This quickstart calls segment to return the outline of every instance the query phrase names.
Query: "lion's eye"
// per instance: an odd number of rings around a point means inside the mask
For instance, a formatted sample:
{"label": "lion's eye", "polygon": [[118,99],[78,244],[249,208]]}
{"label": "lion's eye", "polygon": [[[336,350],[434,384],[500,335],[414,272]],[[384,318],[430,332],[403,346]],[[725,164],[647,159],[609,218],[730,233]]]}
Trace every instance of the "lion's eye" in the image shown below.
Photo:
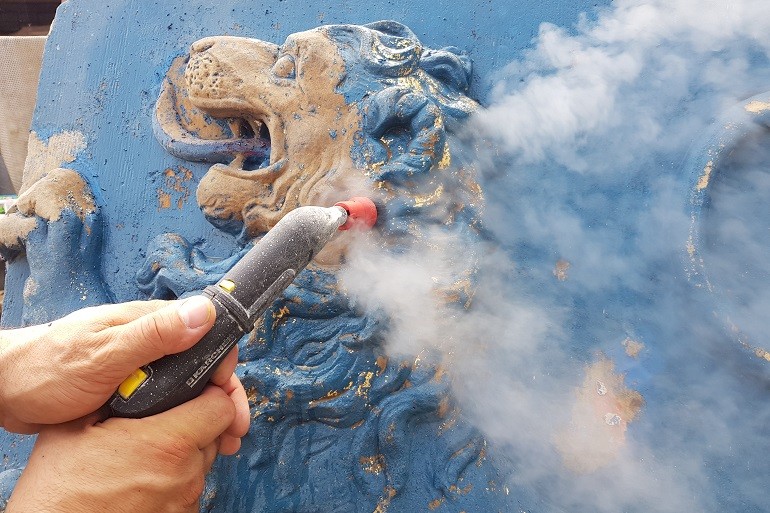
{"label": "lion's eye", "polygon": [[282,55],[275,63],[272,69],[273,74],[277,77],[285,79],[293,79],[296,75],[296,71],[294,58],[290,55]]}

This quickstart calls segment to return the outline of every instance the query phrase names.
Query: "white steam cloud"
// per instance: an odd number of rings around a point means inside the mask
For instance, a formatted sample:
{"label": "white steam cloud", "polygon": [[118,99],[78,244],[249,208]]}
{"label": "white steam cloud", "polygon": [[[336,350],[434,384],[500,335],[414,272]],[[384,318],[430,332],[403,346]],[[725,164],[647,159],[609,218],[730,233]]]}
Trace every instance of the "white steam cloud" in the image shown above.
{"label": "white steam cloud", "polygon": [[[693,186],[684,162],[703,134],[726,109],[770,88],[770,3],[766,0],[623,0],[583,17],[574,28],[544,24],[530,49],[500,72],[490,105],[472,119],[462,142],[473,149],[486,200],[484,223],[492,241],[478,248],[440,236],[406,254],[379,253],[371,246],[356,248],[342,281],[357,302],[384,310],[392,320],[388,347],[395,355],[439,351],[453,374],[455,391],[466,413],[485,432],[510,470],[510,487],[526,511],[657,512],[770,510],[762,476],[770,475],[765,449],[770,449],[768,374],[762,361],[736,344],[719,315],[713,316],[706,293],[687,281],[684,258],[690,220],[688,201]],[[767,331],[768,276],[757,273],[742,280],[737,264],[760,268],[767,251],[768,197],[761,192],[770,189],[767,160],[741,161],[742,170],[732,182],[716,177],[713,231],[713,267],[745,300],[733,317],[752,324],[752,332]],[[463,315],[442,305],[434,286],[463,271],[470,253],[478,257],[477,291],[471,307]]]}

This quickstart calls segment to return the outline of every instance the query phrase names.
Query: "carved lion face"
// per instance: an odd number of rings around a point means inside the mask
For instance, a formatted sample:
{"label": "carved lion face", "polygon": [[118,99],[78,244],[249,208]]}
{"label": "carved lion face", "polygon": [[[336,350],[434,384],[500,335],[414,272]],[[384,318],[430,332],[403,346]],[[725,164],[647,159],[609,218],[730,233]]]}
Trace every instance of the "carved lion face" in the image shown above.
{"label": "carved lion face", "polygon": [[216,162],[198,185],[197,202],[209,221],[221,229],[250,238],[268,231],[285,213],[303,204],[332,204],[349,194],[379,195],[386,201],[408,193],[420,207],[442,195],[430,175],[449,166],[450,152],[446,136],[447,126],[478,107],[464,95],[470,73],[470,61],[454,49],[434,51],[424,48],[409,29],[395,22],[379,22],[365,26],[333,25],[290,35],[281,46],[255,39],[222,36],[202,39],[193,44],[186,67],[172,66],[156,110],[156,135],[172,154],[189,159]]}
{"label": "carved lion face", "polygon": [[194,106],[216,117],[236,117],[245,121],[253,132],[270,141],[269,161],[256,169],[243,169],[244,160],[236,158],[232,165],[214,165],[198,187],[198,200],[200,207],[209,219],[236,219],[244,221],[249,235],[254,236],[269,229],[287,212],[303,204],[318,204],[335,189],[342,189],[343,177],[351,174],[354,168],[350,155],[354,134],[359,130],[360,116],[355,105],[348,105],[337,89],[345,72],[344,64],[336,46],[321,29],[291,35],[282,46],[253,39],[226,37],[207,38],[194,43],[185,74],[189,97]]}

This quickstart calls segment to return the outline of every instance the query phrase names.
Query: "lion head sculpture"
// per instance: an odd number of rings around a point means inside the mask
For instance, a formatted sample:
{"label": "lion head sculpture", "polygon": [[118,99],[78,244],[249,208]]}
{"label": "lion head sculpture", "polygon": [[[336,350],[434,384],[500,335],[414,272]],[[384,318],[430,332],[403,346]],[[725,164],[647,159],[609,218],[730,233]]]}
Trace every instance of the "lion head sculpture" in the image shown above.
{"label": "lion head sculpture", "polygon": [[[466,96],[471,74],[470,60],[456,48],[426,49],[408,28],[390,20],[362,26],[332,25],[290,35],[281,46],[254,39],[215,36],[194,42],[189,56],[173,63],[156,107],[156,137],[167,150],[180,158],[214,163],[199,185],[196,199],[211,224],[246,241],[266,232],[289,211],[301,205],[327,205],[351,193],[372,196],[384,206],[378,228],[382,245],[395,251],[420,239],[431,228],[454,234],[459,242],[477,236],[481,192],[451,141],[450,133],[479,106]],[[240,375],[251,396],[253,422],[240,459],[218,462],[206,501],[207,507],[224,511],[328,512],[441,511],[508,511],[499,474],[486,457],[485,441],[452,402],[447,375],[425,358],[389,359],[383,349],[386,320],[381,313],[355,309],[338,284],[334,265],[307,268],[271,308],[241,347]],[[454,283],[443,283],[447,299],[462,305],[468,296],[467,268]],[[159,263],[152,261],[146,266],[156,272]]]}
{"label": "lion head sculpture", "polygon": [[[331,25],[289,36],[282,46],[258,40],[232,37],[213,37],[194,42],[186,67],[180,61],[171,69],[157,106],[155,130],[159,140],[173,154],[188,160],[217,162],[199,184],[197,199],[209,221],[224,230],[253,237],[265,232],[290,210],[305,204],[325,204],[348,193],[372,193],[372,186],[379,187],[383,200],[399,200],[404,193],[419,207],[441,202],[444,211],[435,216],[445,222],[446,211],[462,210],[462,199],[452,208],[441,197],[449,177],[436,178],[435,174],[448,168],[453,157],[446,134],[479,107],[466,96],[472,68],[469,59],[455,48],[427,50],[407,27],[388,20],[364,26]],[[391,220],[406,214],[407,205],[389,211]],[[476,192],[476,185],[457,187],[457,191]],[[454,166],[453,173],[458,174],[462,166]]]}

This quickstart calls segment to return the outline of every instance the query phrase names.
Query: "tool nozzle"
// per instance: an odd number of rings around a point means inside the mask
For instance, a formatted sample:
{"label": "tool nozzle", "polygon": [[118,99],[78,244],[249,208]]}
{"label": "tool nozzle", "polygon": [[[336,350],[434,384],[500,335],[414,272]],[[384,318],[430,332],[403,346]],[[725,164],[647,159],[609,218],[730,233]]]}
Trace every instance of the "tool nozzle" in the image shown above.
{"label": "tool nozzle", "polygon": [[371,199],[364,197],[354,197],[345,201],[339,202],[334,205],[343,209],[347,212],[348,217],[345,223],[339,227],[339,230],[360,229],[371,229],[377,221],[377,207]]}

